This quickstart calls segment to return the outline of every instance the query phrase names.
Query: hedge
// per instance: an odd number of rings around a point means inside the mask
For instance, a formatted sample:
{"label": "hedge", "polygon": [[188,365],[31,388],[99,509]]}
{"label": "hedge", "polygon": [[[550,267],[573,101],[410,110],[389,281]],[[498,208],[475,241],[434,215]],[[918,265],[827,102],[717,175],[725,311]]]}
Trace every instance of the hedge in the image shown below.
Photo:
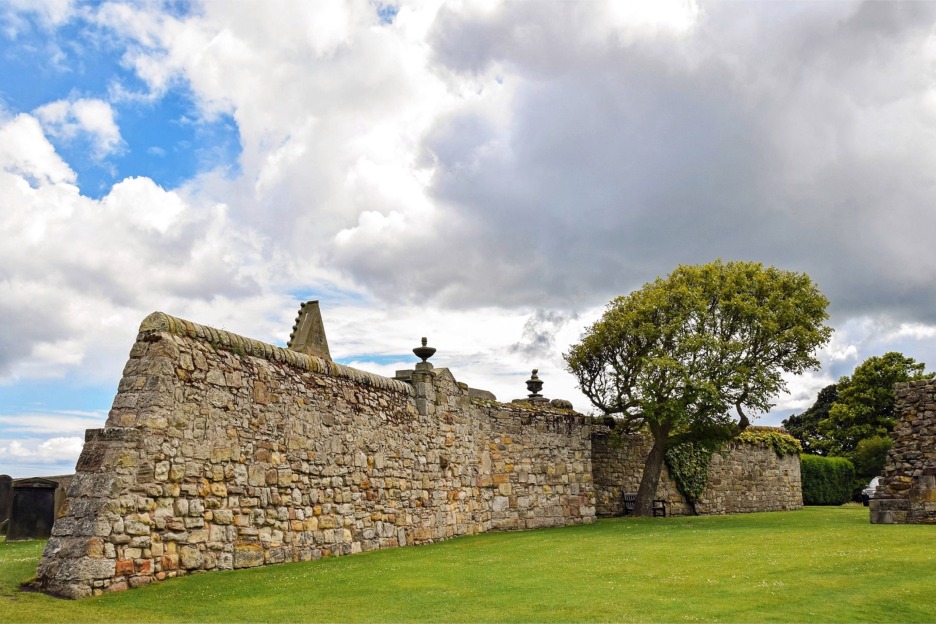
{"label": "hedge", "polygon": [[851,500],[852,490],[852,484],[855,477],[855,471],[852,463],[847,459],[840,457],[825,457],[813,455],[801,455],[801,468],[803,499],[805,505],[840,505]]}

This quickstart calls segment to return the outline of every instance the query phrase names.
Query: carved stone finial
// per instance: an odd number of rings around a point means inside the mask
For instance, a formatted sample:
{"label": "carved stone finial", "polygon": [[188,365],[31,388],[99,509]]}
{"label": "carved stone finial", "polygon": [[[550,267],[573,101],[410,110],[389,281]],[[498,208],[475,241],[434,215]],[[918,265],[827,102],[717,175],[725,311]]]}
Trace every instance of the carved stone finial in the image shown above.
{"label": "carved stone finial", "polygon": [[413,349],[413,353],[422,360],[422,363],[426,363],[429,358],[436,352],[436,348],[428,347],[427,344],[427,338],[422,336],[421,341],[421,346]]}
{"label": "carved stone finial", "polygon": [[537,402],[546,401],[546,399],[539,393],[545,383],[537,377],[538,369],[533,369],[532,374],[530,379],[526,381],[526,385],[529,392],[528,400],[532,402]]}
{"label": "carved stone finial", "polygon": [[331,359],[318,300],[302,303],[288,343],[286,348],[310,355],[317,356],[330,361]]}

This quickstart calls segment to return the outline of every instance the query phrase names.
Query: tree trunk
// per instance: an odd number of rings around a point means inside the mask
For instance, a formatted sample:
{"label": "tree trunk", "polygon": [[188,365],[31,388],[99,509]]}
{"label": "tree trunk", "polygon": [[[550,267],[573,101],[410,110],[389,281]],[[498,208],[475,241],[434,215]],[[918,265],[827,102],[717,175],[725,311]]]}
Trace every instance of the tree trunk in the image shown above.
{"label": "tree trunk", "polygon": [[651,516],[653,503],[661,475],[669,430],[665,427],[651,423],[650,428],[653,435],[654,442],[645,462],[644,468],[635,503],[634,516]]}

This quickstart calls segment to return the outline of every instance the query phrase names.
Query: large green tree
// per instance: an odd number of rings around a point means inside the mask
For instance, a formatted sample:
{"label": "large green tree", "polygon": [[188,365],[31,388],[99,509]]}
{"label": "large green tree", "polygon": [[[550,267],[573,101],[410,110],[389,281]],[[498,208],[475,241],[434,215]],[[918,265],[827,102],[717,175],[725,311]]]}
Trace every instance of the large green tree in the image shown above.
{"label": "large green tree", "polygon": [[830,410],[838,397],[837,384],[832,384],[825,387],[820,391],[814,404],[800,415],[792,415],[781,422],[788,433],[800,441],[804,452],[808,454],[826,455],[827,451],[824,445],[825,438],[820,430],[820,423],[828,418]]}
{"label": "large green tree", "polygon": [[680,266],[667,277],[644,285],[641,289],[611,301],[604,314],[565,355],[566,363],[583,392],[602,413],[621,419],[625,431],[648,430],[654,441],[646,460],[635,507],[637,515],[650,515],[667,447],[687,441],[713,445],[732,439],[751,423],[747,412],[768,412],[773,397],[785,388],[782,373],[797,373],[819,366],[813,351],[829,340],[832,330],[825,326],[827,301],[808,276],[750,262],[715,262],[703,265]]}
{"label": "large green tree", "polygon": [[855,451],[860,440],[887,436],[893,430],[896,420],[894,383],[933,377],[933,373],[924,374],[925,364],[897,352],[889,352],[881,356],[870,357],[855,368],[852,376],[843,376],[837,384],[838,396],[831,407],[826,418],[819,422],[819,432],[823,439],[821,445],[828,455],[849,456]]}

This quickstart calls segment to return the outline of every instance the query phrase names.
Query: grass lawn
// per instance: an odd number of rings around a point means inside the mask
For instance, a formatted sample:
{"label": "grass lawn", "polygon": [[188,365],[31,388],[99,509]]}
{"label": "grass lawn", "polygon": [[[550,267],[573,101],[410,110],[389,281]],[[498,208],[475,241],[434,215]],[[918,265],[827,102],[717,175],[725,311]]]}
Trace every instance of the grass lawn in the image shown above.
{"label": "grass lawn", "polygon": [[562,622],[579,621],[936,622],[936,526],[869,525],[867,507],[848,506],[832,508],[813,507],[793,512],[687,518],[603,520],[589,526],[464,537],[444,543],[264,568],[194,575],[102,597],[71,601],[18,591],[18,585],[33,575],[44,542],[0,543],[0,622],[277,622],[330,621]]}

